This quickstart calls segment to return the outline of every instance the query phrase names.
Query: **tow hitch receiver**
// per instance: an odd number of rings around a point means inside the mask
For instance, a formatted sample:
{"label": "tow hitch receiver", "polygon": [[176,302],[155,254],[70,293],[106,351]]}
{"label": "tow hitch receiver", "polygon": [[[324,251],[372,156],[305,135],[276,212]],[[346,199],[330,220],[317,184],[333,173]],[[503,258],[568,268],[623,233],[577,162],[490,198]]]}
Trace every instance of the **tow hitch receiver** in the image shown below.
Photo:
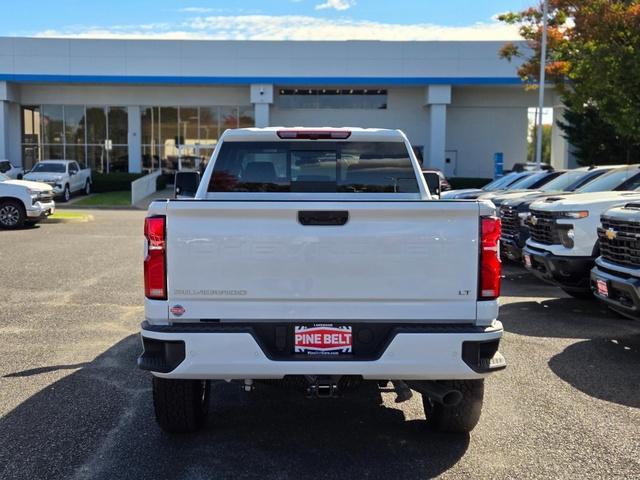
{"label": "tow hitch receiver", "polygon": [[330,377],[307,377],[309,384],[307,388],[307,394],[308,398],[335,398],[339,397],[338,378]]}

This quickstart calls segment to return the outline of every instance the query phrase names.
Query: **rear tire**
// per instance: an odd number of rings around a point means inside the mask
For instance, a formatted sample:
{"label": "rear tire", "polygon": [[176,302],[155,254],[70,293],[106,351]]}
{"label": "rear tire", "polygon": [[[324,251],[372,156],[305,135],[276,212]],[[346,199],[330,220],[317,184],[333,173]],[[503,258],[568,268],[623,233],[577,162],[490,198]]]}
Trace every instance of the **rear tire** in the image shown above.
{"label": "rear tire", "polygon": [[83,192],[84,195],[89,195],[91,192],[91,184],[89,180],[87,180],[84,187]]}
{"label": "rear tire", "polygon": [[484,393],[484,379],[479,380],[454,380],[441,382],[449,388],[459,390],[463,396],[462,400],[455,406],[449,407],[431,401],[427,395],[422,395],[423,403],[428,425],[436,430],[441,432],[458,433],[467,433],[473,430],[479,421],[482,408]]}
{"label": "rear tire", "polygon": [[14,229],[21,228],[24,224],[26,218],[26,214],[24,206],[20,201],[9,199],[0,201],[0,227],[7,229]]}
{"label": "rear tire", "polygon": [[178,380],[153,377],[153,400],[156,419],[160,427],[165,431],[171,433],[192,433],[198,430],[204,425],[208,412],[210,382],[203,380]]}
{"label": "rear tire", "polygon": [[591,291],[583,290],[575,290],[562,288],[563,291],[567,294],[574,298],[578,299],[587,300],[591,300],[596,299]]}

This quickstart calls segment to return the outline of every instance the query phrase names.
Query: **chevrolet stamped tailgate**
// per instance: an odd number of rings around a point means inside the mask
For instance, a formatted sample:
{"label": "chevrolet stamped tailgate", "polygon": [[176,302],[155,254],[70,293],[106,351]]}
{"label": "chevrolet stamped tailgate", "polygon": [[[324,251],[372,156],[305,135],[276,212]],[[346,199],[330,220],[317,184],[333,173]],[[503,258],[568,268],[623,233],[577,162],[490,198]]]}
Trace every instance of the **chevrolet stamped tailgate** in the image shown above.
{"label": "chevrolet stamped tailgate", "polygon": [[475,320],[478,279],[479,205],[470,202],[399,201],[170,201],[167,206],[167,284],[169,305],[181,305],[186,312],[181,319],[261,320],[351,320],[467,322]]}

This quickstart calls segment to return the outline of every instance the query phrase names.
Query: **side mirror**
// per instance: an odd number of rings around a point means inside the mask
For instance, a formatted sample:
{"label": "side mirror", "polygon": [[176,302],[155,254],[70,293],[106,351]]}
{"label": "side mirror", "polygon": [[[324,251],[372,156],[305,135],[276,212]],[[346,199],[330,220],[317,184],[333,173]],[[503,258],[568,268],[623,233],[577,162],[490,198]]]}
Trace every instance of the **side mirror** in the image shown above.
{"label": "side mirror", "polygon": [[423,172],[423,175],[427,184],[429,191],[431,195],[439,197],[441,192],[440,183],[440,175],[436,172],[426,171],[428,172]]}
{"label": "side mirror", "polygon": [[174,183],[174,198],[194,198],[196,194],[200,181],[200,173],[195,171],[182,171],[177,173],[176,171]]}

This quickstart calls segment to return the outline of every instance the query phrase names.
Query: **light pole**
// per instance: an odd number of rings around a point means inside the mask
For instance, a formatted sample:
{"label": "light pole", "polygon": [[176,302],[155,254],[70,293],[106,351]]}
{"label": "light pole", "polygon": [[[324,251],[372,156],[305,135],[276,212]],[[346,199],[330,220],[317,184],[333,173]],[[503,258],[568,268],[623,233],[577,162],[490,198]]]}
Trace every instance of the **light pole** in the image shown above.
{"label": "light pole", "polygon": [[539,100],[537,116],[537,131],[536,154],[536,167],[539,171],[541,169],[542,157],[543,125],[542,127],[545,88],[546,66],[547,38],[548,10],[548,0],[543,0],[543,26],[541,44],[540,72],[539,87]]}

